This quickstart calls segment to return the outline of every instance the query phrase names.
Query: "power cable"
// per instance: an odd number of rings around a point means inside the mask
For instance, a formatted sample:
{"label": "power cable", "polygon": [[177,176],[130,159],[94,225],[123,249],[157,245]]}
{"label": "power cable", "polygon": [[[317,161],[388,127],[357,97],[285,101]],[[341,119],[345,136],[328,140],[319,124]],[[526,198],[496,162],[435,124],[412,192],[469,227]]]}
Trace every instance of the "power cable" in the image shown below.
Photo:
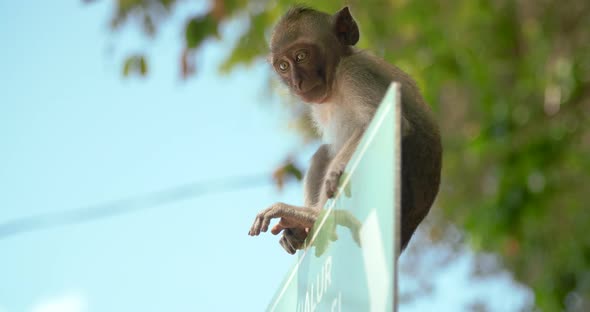
{"label": "power cable", "polygon": [[211,181],[190,183],[150,193],[88,206],[81,208],[53,212],[14,219],[0,224],[0,239],[28,232],[74,224],[82,223],[136,212],[154,208],[158,206],[189,199],[207,194],[233,191],[242,189],[267,185],[272,183],[271,174],[263,174]]}

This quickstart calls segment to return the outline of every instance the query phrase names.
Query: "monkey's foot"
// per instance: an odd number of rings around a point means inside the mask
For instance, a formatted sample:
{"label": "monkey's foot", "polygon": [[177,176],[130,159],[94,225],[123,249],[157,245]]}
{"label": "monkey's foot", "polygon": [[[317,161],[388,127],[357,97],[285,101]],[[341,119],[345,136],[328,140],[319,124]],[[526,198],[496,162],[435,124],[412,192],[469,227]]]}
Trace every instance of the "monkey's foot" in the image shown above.
{"label": "monkey's foot", "polygon": [[340,179],[344,171],[344,165],[343,167],[336,170],[330,171],[327,175],[325,181],[325,188],[326,196],[329,198],[333,198],[336,194],[338,190]]}

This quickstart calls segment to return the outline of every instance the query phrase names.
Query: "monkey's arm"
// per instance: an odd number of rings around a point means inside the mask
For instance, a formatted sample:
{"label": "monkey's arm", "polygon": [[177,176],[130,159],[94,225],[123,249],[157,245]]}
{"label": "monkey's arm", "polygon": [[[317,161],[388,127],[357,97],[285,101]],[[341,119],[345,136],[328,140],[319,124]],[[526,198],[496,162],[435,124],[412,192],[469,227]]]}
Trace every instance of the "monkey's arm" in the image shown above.
{"label": "monkey's arm", "polygon": [[314,155],[309,169],[306,175],[305,186],[305,208],[281,203],[276,203],[258,214],[249,232],[252,237],[267,231],[271,220],[277,218],[281,219],[277,225],[271,230],[272,234],[278,234],[283,230],[283,235],[280,241],[281,246],[290,254],[294,254],[296,250],[304,248],[305,239],[308,234],[307,229],[312,228],[328,199],[334,196],[337,190],[339,180],[361,139],[365,129],[358,128],[351,136],[331,160],[328,145],[322,145]]}
{"label": "monkey's arm", "polygon": [[332,161],[327,171],[322,191],[320,193],[320,199],[318,203],[322,208],[329,198],[333,198],[336,194],[340,178],[344,171],[346,166],[352,157],[361,139],[365,129],[358,128],[354,131],[352,135],[340,149]]}
{"label": "monkey's arm", "polygon": [[[294,254],[296,250],[305,248],[304,243],[308,233],[308,229],[312,227],[321,209],[317,205],[325,174],[331,159],[328,144],[323,144],[312,157],[310,166],[306,173],[304,183],[304,203],[305,207],[300,207],[292,206],[281,203],[276,204],[265,210],[258,215],[249,233],[252,236],[256,235],[267,230],[268,225],[264,226],[273,218],[281,218],[278,224],[271,229],[271,233],[276,235],[282,232],[282,236],[279,242],[284,249],[290,254]],[[294,214],[293,209],[297,209]]]}
{"label": "monkey's arm", "polygon": [[322,144],[311,158],[311,162],[304,179],[304,206],[309,207],[314,207],[320,209],[323,207],[317,207],[318,205],[320,191],[329,165],[332,159],[330,155],[330,146],[327,144]]}

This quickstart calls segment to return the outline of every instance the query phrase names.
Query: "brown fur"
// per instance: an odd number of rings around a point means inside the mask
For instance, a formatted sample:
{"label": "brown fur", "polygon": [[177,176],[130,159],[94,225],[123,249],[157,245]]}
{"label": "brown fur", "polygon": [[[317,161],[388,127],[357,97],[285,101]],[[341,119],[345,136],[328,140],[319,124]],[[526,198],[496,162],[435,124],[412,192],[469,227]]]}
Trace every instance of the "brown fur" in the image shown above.
{"label": "brown fur", "polygon": [[[305,207],[293,210],[294,206],[284,204],[276,205],[268,209],[256,221],[250,233],[256,235],[268,226],[269,218],[280,217],[283,224],[302,224],[294,216],[301,213],[308,220],[312,220],[332,195],[337,181],[353,153],[362,135],[372,119],[390,83],[394,81],[401,84],[402,115],[402,174],[401,249],[405,248],[417,227],[427,214],[439,190],[442,155],[442,149],[438,127],[414,80],[402,70],[371,54],[352,47],[358,40],[358,27],[346,7],[332,16],[306,7],[295,7],[287,12],[274,29],[271,39],[271,62],[281,78],[293,93],[311,105],[311,113],[317,128],[325,143],[314,156],[305,180]],[[302,229],[279,226],[274,233],[286,228],[280,243],[291,253],[303,246],[298,243],[305,234]],[[302,50],[310,58],[300,62],[294,57]],[[277,65],[282,62],[289,70],[281,71]]]}

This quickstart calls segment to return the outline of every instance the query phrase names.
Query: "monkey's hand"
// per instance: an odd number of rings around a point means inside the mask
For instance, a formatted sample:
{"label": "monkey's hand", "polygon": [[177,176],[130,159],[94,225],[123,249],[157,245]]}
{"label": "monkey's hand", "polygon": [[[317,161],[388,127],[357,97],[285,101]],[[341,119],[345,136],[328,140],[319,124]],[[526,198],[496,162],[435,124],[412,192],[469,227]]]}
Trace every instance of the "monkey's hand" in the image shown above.
{"label": "monkey's hand", "polygon": [[326,211],[321,209],[318,213],[318,219],[325,219],[321,230],[316,229],[315,227],[307,228],[298,228],[297,225],[290,222],[286,219],[282,218],[278,224],[271,229],[271,233],[275,235],[279,234],[282,230],[283,234],[279,242],[284,249],[290,254],[294,254],[297,250],[307,248],[312,243],[311,239],[315,237],[313,244],[315,248],[315,255],[319,257],[327,250],[330,244],[338,238],[336,231],[336,225],[334,215],[331,214],[326,217]]}
{"label": "monkey's hand", "polygon": [[[313,208],[305,207],[299,207],[278,202],[274,204],[270,207],[258,213],[252,226],[249,232],[249,236],[256,236],[263,232],[267,231],[271,220],[275,218],[282,218],[279,224],[287,225],[284,227],[303,229],[312,227],[316,220],[319,214],[319,211]],[[278,230],[277,235],[281,231],[277,229]]]}
{"label": "monkey's hand", "polygon": [[347,163],[340,163],[333,167],[327,174],[325,178],[324,186],[325,194],[328,198],[332,198],[336,195],[342,174],[343,174]]}

